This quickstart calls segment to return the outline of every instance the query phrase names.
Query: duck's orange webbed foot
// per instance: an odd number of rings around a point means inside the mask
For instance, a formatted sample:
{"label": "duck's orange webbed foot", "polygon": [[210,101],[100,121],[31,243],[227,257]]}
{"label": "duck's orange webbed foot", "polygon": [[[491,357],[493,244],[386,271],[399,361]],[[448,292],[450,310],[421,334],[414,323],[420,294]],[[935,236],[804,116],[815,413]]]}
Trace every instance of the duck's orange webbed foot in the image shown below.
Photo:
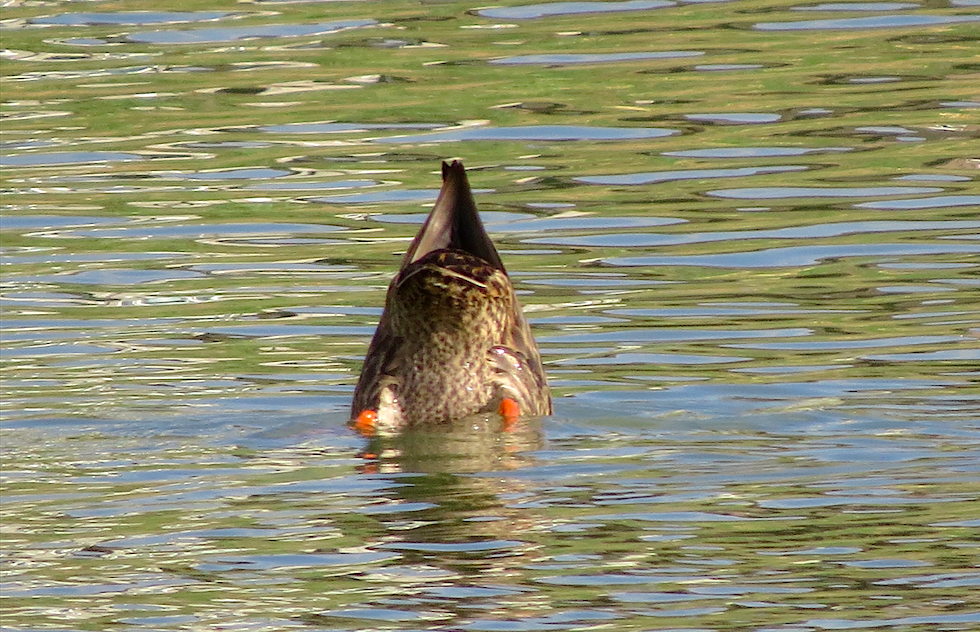
{"label": "duck's orange webbed foot", "polygon": [[365,409],[359,413],[357,417],[350,424],[352,428],[364,437],[371,437],[375,435],[377,430],[378,415],[375,410]]}
{"label": "duck's orange webbed foot", "polygon": [[507,432],[514,430],[520,417],[520,408],[518,403],[513,399],[505,398],[501,400],[498,410],[504,421],[504,431]]}

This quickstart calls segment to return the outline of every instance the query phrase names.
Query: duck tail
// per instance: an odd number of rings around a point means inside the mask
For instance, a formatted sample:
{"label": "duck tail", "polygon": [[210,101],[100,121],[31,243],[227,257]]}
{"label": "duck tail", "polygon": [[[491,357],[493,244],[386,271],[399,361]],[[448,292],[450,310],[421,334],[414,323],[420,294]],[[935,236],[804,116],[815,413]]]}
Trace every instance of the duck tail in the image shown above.
{"label": "duck tail", "polygon": [[460,161],[455,160],[450,163],[442,162],[443,184],[433,209],[406,253],[403,263],[403,267],[436,250],[449,248],[463,251],[481,258],[499,270],[505,270],[502,262],[480,219],[464,167]]}

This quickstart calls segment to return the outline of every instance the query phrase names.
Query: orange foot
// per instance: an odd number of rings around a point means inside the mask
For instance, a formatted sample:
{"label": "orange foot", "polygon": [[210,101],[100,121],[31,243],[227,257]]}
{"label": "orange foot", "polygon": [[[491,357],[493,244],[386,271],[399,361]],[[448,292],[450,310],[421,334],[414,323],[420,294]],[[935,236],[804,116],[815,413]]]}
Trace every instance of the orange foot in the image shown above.
{"label": "orange foot", "polygon": [[378,416],[376,411],[368,409],[364,409],[351,423],[352,428],[364,437],[371,437],[375,435],[377,427]]}
{"label": "orange foot", "polygon": [[520,409],[518,403],[514,400],[509,398],[505,398],[501,400],[498,410],[499,414],[503,417],[504,423],[504,431],[511,431],[515,429],[520,416]]}

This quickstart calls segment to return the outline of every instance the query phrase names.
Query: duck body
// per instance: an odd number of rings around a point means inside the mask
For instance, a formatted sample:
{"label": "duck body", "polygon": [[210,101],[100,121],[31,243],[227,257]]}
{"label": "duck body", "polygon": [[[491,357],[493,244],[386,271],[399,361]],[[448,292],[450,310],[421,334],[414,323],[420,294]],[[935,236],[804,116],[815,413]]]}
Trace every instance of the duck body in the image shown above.
{"label": "duck body", "polygon": [[355,427],[367,434],[398,431],[413,426],[446,423],[480,412],[499,412],[507,417],[548,415],[552,412],[550,394],[539,353],[509,277],[480,220],[462,163],[443,164],[443,186],[433,209],[408,250],[398,273],[389,285],[384,311],[367,353],[353,399],[351,414]]}

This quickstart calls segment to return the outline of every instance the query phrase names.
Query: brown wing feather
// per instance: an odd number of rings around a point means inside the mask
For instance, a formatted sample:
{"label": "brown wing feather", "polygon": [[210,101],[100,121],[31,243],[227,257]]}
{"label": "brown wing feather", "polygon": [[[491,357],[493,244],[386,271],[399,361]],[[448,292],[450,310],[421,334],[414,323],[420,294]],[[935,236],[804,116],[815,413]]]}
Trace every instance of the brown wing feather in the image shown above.
{"label": "brown wing feather", "polygon": [[394,334],[387,314],[383,313],[366,355],[359,379],[354,392],[350,417],[355,418],[365,409],[377,410],[381,390],[386,384],[390,384],[394,381],[397,388],[398,362],[398,352],[402,345],[402,339]]}
{"label": "brown wing feather", "polygon": [[518,399],[522,404],[522,413],[532,415],[549,415],[553,413],[550,391],[538,348],[519,304],[515,299],[515,309],[512,326],[505,330],[502,344],[492,348],[490,353],[491,363],[497,373],[498,386],[504,390],[512,390],[519,395]]}

